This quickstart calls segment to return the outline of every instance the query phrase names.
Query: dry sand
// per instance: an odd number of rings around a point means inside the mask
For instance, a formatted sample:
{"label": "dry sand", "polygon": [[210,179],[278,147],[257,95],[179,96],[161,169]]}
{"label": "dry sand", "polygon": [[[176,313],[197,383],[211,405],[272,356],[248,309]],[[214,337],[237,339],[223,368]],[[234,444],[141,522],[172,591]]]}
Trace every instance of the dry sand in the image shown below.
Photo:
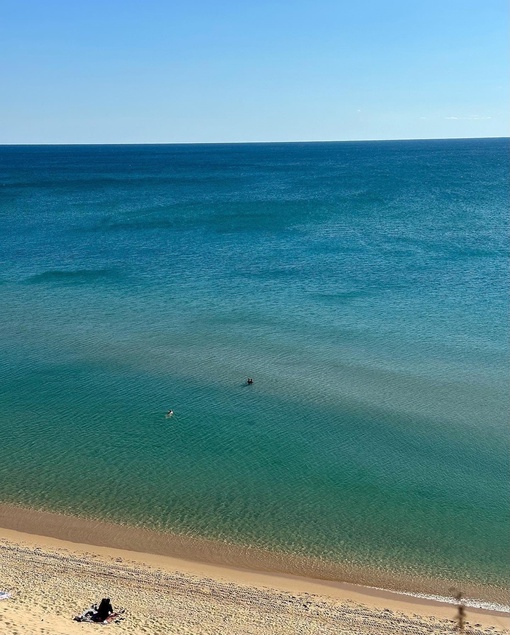
{"label": "dry sand", "polygon": [[[254,634],[330,634],[341,635],[438,634],[454,632],[454,607],[348,585],[332,584],[290,576],[274,575],[177,559],[169,557],[93,546],[0,529],[0,591],[11,592],[11,598],[0,601],[0,635],[66,635],[89,633],[105,628],[114,633],[145,634],[247,635]],[[103,597],[110,597],[115,608],[126,608],[123,621],[105,626],[74,622],[72,618]],[[501,614],[468,609],[468,625],[466,634],[510,633],[510,620]]]}

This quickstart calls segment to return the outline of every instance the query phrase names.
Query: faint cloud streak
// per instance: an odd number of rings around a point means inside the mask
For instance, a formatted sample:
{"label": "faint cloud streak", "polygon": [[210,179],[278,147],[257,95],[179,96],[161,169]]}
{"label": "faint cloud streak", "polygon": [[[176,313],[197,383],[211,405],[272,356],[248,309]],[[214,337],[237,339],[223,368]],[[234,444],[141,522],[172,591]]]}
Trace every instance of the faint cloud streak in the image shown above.
{"label": "faint cloud streak", "polygon": [[479,116],[475,115],[473,116],[449,116],[445,117],[445,119],[450,120],[489,120],[493,118],[490,116]]}

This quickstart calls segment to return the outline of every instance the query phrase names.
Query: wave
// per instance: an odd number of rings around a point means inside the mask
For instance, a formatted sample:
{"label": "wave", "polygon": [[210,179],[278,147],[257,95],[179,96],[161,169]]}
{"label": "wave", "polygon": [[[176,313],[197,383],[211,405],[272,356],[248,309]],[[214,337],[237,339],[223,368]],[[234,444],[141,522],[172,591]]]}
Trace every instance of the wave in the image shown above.
{"label": "wave", "polygon": [[120,221],[111,221],[107,219],[102,220],[101,222],[83,230],[93,232],[102,231],[106,232],[113,231],[132,231],[160,229],[177,229],[186,227],[186,223],[177,218],[173,219],[158,218],[149,220],[140,218],[139,219]]}
{"label": "wave", "polygon": [[25,280],[26,283],[31,284],[59,283],[63,284],[90,283],[110,279],[118,275],[116,270],[112,269],[81,269],[79,270],[51,270],[31,276]]}
{"label": "wave", "polygon": [[[465,597],[463,599],[463,603],[466,607],[471,608],[480,609],[505,613],[510,613],[510,605],[500,603],[481,600],[475,598]],[[427,600],[431,600],[442,603],[457,605],[458,601],[455,597],[430,594],[408,592],[404,591],[397,592],[400,594]],[[387,591],[387,589],[381,589],[378,587],[370,587],[380,591]]]}
{"label": "wave", "polygon": [[451,240],[437,241],[439,240],[415,239],[397,236],[394,240],[396,247],[401,246],[408,249],[410,253],[417,250],[426,253],[441,257],[448,258],[456,257],[463,258],[493,258],[499,256],[506,256],[506,246],[502,247],[495,246],[491,248],[487,247],[485,248],[478,245],[459,245]]}
{"label": "wave", "polygon": [[2,183],[3,188],[7,189],[60,188],[85,188],[96,189],[108,186],[118,186],[124,189],[135,189],[140,186],[146,185],[153,186],[188,186],[205,185],[203,183],[228,184],[230,179],[221,174],[207,174],[199,177],[193,174],[189,175],[169,176],[140,174],[136,175],[100,176],[94,173],[80,178],[55,178],[53,174],[45,178],[30,180],[13,180]]}
{"label": "wave", "polygon": [[182,213],[163,215],[160,211],[158,215],[151,216],[150,212],[133,218],[115,219],[106,217],[88,227],[80,228],[81,232],[102,232],[158,230],[191,230],[210,231],[221,234],[244,232],[270,231],[274,232],[282,229],[288,221],[272,213],[259,211],[250,211],[248,205],[228,213],[208,212],[194,216],[190,214]]}
{"label": "wave", "polygon": [[338,302],[354,300],[367,297],[373,293],[365,290],[353,290],[355,291],[350,291],[331,293],[327,293],[325,292],[317,294],[316,293],[314,297],[319,300],[333,303]]}

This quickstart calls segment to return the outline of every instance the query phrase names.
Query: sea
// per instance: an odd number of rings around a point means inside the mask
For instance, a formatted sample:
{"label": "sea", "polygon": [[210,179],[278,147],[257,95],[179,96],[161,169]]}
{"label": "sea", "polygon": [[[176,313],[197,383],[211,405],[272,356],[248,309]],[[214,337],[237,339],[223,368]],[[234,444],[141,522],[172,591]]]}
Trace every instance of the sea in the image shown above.
{"label": "sea", "polygon": [[509,314],[508,281],[509,139],[459,139],[402,141],[175,145],[0,146],[0,502],[213,542],[221,549],[248,548],[275,556],[282,571],[293,570],[287,562],[321,563],[341,581],[349,570],[365,571],[364,583],[378,579],[369,572],[382,572],[412,594],[425,578],[475,589],[479,600],[501,602],[509,580]]}

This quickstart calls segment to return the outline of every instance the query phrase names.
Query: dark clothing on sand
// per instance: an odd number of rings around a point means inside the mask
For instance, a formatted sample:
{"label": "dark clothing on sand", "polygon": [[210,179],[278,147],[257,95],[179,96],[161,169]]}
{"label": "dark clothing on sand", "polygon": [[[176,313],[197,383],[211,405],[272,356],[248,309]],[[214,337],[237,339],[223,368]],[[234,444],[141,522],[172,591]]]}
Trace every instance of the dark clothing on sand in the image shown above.
{"label": "dark clothing on sand", "polygon": [[96,614],[94,617],[94,621],[103,621],[107,619],[113,612],[113,608],[110,602],[110,598],[103,598],[99,606]]}

